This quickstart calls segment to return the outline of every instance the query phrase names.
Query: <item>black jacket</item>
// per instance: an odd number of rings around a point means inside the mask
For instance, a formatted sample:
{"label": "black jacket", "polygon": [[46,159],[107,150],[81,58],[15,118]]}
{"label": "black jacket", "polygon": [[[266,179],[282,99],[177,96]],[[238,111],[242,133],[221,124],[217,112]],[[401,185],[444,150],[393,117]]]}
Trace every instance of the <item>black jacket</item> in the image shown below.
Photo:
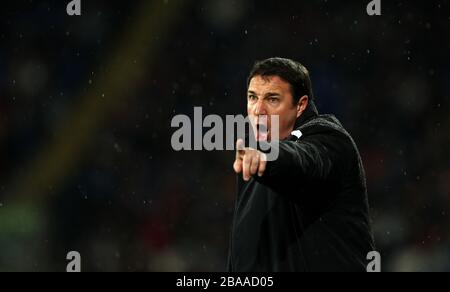
{"label": "black jacket", "polygon": [[369,220],[369,211],[364,170],[358,150],[352,138],[333,115],[318,115],[315,105],[311,104],[297,123],[297,129],[303,135],[299,138],[293,135],[279,143],[279,159],[268,163],[266,172],[262,178],[252,178],[249,182],[245,182],[238,175],[238,192],[231,234],[228,271],[247,272],[314,271],[365,271],[368,263],[366,259],[368,253],[375,250]]}

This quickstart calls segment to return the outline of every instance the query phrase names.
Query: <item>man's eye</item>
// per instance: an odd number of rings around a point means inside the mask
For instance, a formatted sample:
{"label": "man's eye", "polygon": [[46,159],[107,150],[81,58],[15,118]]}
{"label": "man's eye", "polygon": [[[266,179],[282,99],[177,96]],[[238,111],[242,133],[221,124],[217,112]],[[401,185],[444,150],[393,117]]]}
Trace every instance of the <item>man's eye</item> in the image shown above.
{"label": "man's eye", "polygon": [[253,101],[257,100],[257,97],[253,95],[251,95],[247,98],[251,101]]}
{"label": "man's eye", "polygon": [[269,102],[272,103],[277,103],[278,101],[278,99],[276,98],[269,98]]}

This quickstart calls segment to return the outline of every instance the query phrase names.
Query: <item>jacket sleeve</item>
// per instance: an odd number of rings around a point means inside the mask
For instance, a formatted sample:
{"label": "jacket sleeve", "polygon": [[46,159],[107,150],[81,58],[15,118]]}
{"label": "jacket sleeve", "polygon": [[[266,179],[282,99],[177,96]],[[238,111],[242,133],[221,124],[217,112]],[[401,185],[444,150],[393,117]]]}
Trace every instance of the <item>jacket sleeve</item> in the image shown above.
{"label": "jacket sleeve", "polygon": [[351,150],[351,142],[346,136],[338,132],[333,131],[329,131],[302,137],[296,141],[283,141],[278,144],[279,150],[278,160],[268,161],[266,171],[263,177],[256,179],[262,183],[278,184],[285,182],[292,183],[293,181],[306,182],[325,182],[335,177],[338,172],[345,171],[347,162],[352,159]]}

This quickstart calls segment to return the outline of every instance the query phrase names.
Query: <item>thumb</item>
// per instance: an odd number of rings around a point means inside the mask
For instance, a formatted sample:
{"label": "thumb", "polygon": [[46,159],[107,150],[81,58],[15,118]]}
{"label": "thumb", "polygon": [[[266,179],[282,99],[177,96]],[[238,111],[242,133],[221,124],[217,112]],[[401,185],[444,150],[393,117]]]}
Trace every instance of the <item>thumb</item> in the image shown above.
{"label": "thumb", "polygon": [[243,165],[243,161],[240,159],[236,159],[233,166],[235,172],[238,174],[242,172]]}

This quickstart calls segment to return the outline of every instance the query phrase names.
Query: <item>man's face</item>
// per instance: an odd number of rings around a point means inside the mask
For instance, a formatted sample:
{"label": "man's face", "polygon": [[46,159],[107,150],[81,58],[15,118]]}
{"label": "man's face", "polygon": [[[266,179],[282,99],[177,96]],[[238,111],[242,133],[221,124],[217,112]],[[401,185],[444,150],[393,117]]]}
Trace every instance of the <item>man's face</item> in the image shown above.
{"label": "man's face", "polygon": [[290,84],[283,80],[277,76],[261,77],[263,76],[256,76],[251,79],[248,90],[247,105],[248,115],[250,118],[257,141],[271,141],[271,133],[273,133],[271,126],[271,116],[275,115],[279,116],[279,136],[280,140],[286,139],[294,129],[295,122],[307,106],[308,100],[306,96],[302,98],[298,104],[294,103]]}

